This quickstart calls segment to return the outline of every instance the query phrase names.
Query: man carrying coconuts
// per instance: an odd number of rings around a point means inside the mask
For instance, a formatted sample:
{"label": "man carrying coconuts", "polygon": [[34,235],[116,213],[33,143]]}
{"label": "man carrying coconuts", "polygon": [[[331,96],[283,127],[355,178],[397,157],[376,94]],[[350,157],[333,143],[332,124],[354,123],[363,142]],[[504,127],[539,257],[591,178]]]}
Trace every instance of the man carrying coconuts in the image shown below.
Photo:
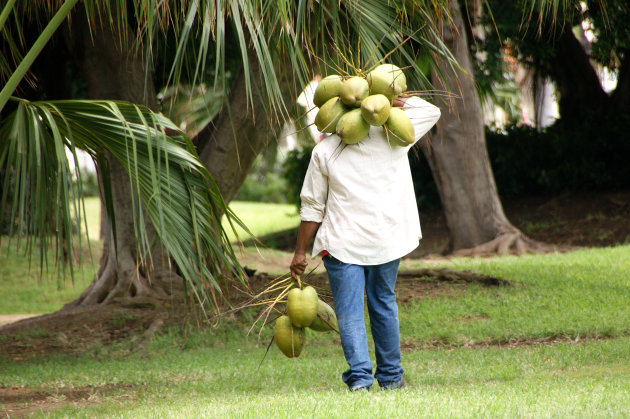
{"label": "man carrying coconuts", "polygon": [[[307,265],[306,251],[314,237],[312,256],[322,254],[332,291],[344,355],[350,368],[342,374],[342,379],[351,391],[368,390],[376,379],[383,389],[398,389],[405,385],[401,363],[398,314],[394,290],[400,258],[416,248],[421,237],[419,217],[407,154],[413,145],[430,130],[440,117],[440,109],[418,97],[399,96],[407,89],[402,70],[390,64],[384,64],[371,71],[365,78],[330,76],[322,80],[315,94],[315,104],[320,107],[319,131],[334,133],[314,147],[301,193],[300,223],[295,253],[289,269],[294,277],[303,273]],[[374,378],[368,348],[364,312],[364,293],[366,294],[377,363]]]}

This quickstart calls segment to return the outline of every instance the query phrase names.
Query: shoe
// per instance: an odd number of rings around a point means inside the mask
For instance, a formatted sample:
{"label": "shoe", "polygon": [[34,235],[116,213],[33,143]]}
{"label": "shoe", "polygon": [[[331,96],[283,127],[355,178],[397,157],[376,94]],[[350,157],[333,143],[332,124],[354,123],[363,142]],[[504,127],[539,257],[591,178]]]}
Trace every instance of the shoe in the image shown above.
{"label": "shoe", "polygon": [[367,386],[357,385],[358,386],[351,387],[350,386],[349,391],[354,392],[369,392],[370,388],[371,387]]}
{"label": "shoe", "polygon": [[406,387],[406,383],[403,377],[398,381],[395,381],[383,383],[381,384],[379,383],[382,389],[387,390],[395,390],[402,389]]}

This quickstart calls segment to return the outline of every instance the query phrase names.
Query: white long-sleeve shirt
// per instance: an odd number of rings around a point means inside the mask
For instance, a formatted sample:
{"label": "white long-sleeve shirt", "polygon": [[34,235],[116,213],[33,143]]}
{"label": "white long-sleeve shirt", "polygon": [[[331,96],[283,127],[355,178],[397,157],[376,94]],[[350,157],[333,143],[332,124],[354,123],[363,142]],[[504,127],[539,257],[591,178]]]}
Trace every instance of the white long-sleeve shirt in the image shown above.
{"label": "white long-sleeve shirt", "polygon": [[[325,250],[342,262],[363,265],[373,265],[385,263],[406,255],[418,246],[421,233],[419,217],[407,154],[412,145],[404,147],[388,143],[383,127],[371,127],[368,136],[359,143],[351,145],[344,144],[337,135],[328,136],[314,148],[301,192],[301,220],[321,223],[315,238],[312,254],[317,255]],[[415,143],[430,130],[440,117],[440,109],[417,97],[410,97],[403,107],[414,127]]]}

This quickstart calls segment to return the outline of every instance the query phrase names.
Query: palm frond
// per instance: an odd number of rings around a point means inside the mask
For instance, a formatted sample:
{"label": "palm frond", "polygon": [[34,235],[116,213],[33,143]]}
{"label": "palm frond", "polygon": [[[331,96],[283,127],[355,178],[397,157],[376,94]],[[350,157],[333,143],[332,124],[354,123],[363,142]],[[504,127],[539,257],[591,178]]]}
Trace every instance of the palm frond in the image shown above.
{"label": "palm frond", "polygon": [[[266,110],[268,114],[277,113],[286,114],[286,106],[278,83],[277,64],[279,57],[292,65],[290,75],[300,85],[305,85],[312,77],[314,72],[329,73],[327,69],[314,70],[313,65],[320,58],[324,66],[333,69],[351,71],[346,63],[351,63],[358,70],[374,65],[389,52],[396,51],[393,60],[396,64],[412,69],[414,89],[430,89],[431,85],[425,74],[414,66],[420,48],[425,57],[446,59],[454,69],[457,64],[448,50],[440,41],[438,26],[441,21],[449,19],[448,0],[419,1],[341,0],[336,2],[280,1],[269,2],[226,0],[176,0],[162,2],[143,0],[136,2],[112,1],[110,5],[94,0],[85,0],[83,4],[89,20],[94,23],[101,22],[121,29],[135,21],[138,45],[145,46],[147,58],[152,58],[157,38],[165,36],[168,31],[173,31],[177,45],[169,77],[169,85],[178,86],[186,65],[193,65],[187,72],[193,76],[189,82],[194,86],[204,81],[227,92],[229,85],[226,81],[226,52],[236,41],[246,80],[246,95],[253,101],[253,90],[260,90],[266,98]],[[40,0],[16,5],[16,13],[30,15],[43,8],[49,14],[61,5],[68,6],[77,0],[56,1],[52,2]],[[255,85],[252,60],[256,60],[261,77],[261,85]],[[207,64],[213,67],[213,81],[205,80]],[[331,51],[329,45],[338,45],[337,51]],[[404,45],[406,39],[413,40]]]}
{"label": "palm frond", "polygon": [[346,74],[367,71],[386,60],[405,68],[414,90],[432,90],[431,81],[418,63],[427,60],[432,63],[439,59],[445,60],[453,70],[459,67],[454,57],[439,37],[439,22],[450,22],[448,1],[418,2],[365,0],[359,2],[350,0],[328,4],[315,4],[296,9],[305,16],[298,16],[297,23],[305,28],[302,40],[308,53],[319,58],[323,68],[321,72],[325,74],[336,73]]}
{"label": "palm frond", "polygon": [[[134,216],[141,254],[150,255],[150,244],[142,218],[143,210],[152,222],[162,243],[201,302],[211,302],[211,292],[221,292],[223,282],[234,278],[242,280],[244,275],[220,221],[221,214],[226,214],[232,223],[247,229],[223,201],[216,184],[207,170],[200,162],[190,139],[169,119],[142,106],[116,101],[65,101],[31,102],[19,100],[18,108],[0,125],[0,172],[5,174],[0,208],[10,207],[10,220],[16,220],[16,234],[27,237],[30,249],[35,242],[28,237],[36,237],[43,255],[51,236],[59,249],[64,249],[66,257],[61,260],[72,266],[74,243],[77,238],[72,229],[72,214],[83,214],[77,203],[80,199],[70,185],[72,173],[64,149],[81,149],[89,153],[106,173],[102,157],[104,151],[109,152],[128,173],[133,194],[129,199],[138,199]],[[112,208],[111,195],[103,194],[108,208]],[[12,199],[6,193],[12,190]]]}
{"label": "palm frond", "polygon": [[222,89],[213,90],[202,84],[197,87],[180,85],[179,87],[169,87],[159,94],[159,98],[162,105],[162,112],[182,129],[189,137],[193,138],[214,119],[224,104],[225,98]]}

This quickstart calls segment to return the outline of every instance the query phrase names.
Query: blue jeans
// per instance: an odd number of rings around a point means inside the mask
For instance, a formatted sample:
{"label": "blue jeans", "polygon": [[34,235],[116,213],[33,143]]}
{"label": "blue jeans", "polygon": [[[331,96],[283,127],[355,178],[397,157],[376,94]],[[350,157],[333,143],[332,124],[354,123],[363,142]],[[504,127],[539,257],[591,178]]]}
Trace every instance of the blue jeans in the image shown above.
{"label": "blue jeans", "polygon": [[350,368],[342,374],[342,379],[349,388],[371,386],[374,381],[368,347],[364,315],[364,290],[367,295],[368,310],[375,351],[377,366],[375,376],[381,386],[386,386],[401,381],[403,372],[401,362],[398,313],[394,290],[400,259],[379,265],[364,266],[344,263],[327,254],[323,260],[327,271],[334,300],[334,306],[337,317],[344,356]]}

